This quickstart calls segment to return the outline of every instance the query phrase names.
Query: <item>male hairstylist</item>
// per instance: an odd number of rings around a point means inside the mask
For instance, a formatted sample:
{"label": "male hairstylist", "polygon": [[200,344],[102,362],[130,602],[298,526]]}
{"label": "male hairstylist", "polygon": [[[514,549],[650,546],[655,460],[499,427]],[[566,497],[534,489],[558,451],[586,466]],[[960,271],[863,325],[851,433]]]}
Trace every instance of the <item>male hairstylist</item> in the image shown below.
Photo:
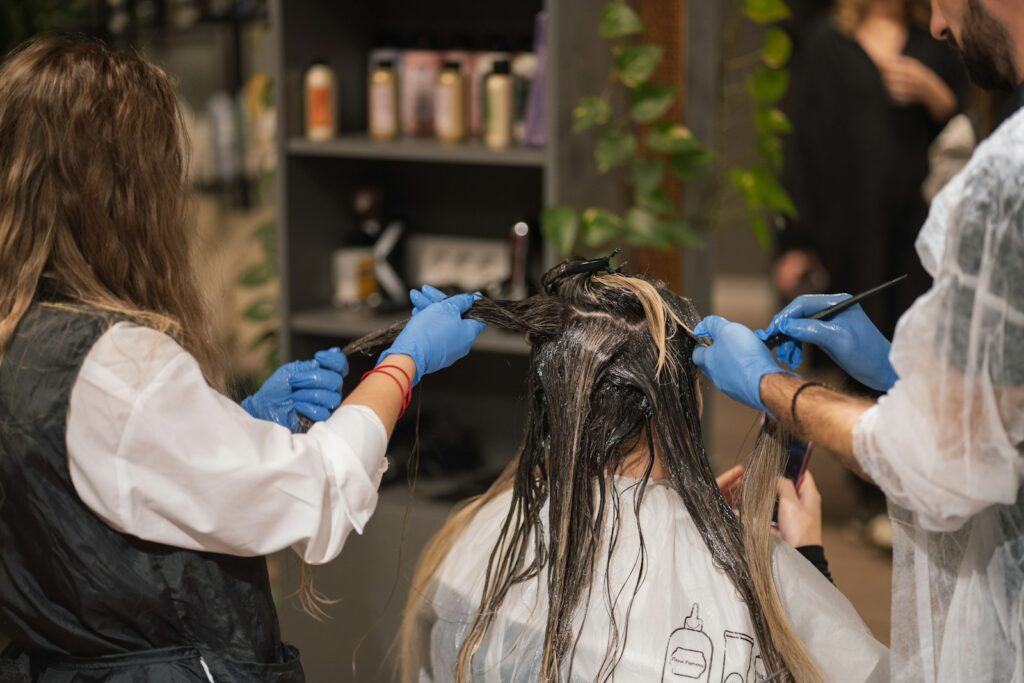
{"label": "male hairstylist", "polygon": [[[768,329],[757,333],[718,317],[707,317],[695,331],[713,341],[709,347],[696,349],[694,360],[721,390],[740,402],[769,412],[811,440],[834,451],[845,465],[875,481],[887,494],[894,523],[894,580],[892,673],[894,681],[992,681],[1024,683],[1024,497],[1021,493],[1024,444],[1024,113],[1018,111],[979,147],[970,163],[936,199],[916,247],[935,282],[901,319],[891,346],[858,306],[825,323],[806,317],[845,297],[837,296],[801,297],[777,315]],[[1021,83],[1024,72],[1024,4],[1017,0],[932,0],[932,33],[953,43],[960,51],[975,83],[989,89],[1010,89]],[[819,346],[854,378],[886,393],[876,404],[807,382],[778,366],[762,340],[777,332]],[[800,362],[799,346],[790,342],[779,347],[778,359],[794,368]]]}

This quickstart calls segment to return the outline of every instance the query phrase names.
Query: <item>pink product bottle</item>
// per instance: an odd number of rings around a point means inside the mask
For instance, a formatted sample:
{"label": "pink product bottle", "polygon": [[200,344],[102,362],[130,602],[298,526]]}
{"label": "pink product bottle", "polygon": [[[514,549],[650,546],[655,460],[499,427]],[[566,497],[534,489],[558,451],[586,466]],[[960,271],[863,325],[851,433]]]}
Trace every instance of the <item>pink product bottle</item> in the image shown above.
{"label": "pink product bottle", "polygon": [[442,53],[429,50],[412,50],[404,53],[402,57],[401,84],[401,129],[406,136],[430,136],[434,131],[433,119],[434,115],[434,90],[442,65]]}

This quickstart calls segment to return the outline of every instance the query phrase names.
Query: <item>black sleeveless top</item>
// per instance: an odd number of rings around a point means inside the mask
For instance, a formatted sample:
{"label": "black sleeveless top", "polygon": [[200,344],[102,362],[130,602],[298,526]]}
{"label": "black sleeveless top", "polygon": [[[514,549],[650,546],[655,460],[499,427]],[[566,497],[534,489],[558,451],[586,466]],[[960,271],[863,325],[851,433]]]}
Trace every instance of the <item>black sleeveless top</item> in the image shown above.
{"label": "black sleeveless top", "polygon": [[0,365],[0,632],[13,643],[0,661],[0,681],[268,681],[292,683],[304,680],[295,649],[281,644],[265,560],[189,551],[143,541],[111,529],[80,500],[71,480],[65,439],[71,391],[87,353],[112,323],[105,317],[35,304],[22,321]]}

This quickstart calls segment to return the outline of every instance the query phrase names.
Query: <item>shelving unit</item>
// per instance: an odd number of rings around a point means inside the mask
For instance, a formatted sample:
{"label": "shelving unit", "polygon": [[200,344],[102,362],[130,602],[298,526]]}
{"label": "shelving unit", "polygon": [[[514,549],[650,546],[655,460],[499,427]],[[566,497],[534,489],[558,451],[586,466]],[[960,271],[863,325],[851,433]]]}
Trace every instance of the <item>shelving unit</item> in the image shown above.
{"label": "shelving unit", "polygon": [[544,150],[520,147],[503,150],[492,150],[476,139],[458,144],[447,144],[433,139],[405,138],[392,141],[377,141],[364,134],[351,134],[326,142],[314,142],[301,138],[291,139],[288,144],[288,153],[293,156],[306,156],[364,160],[377,159],[395,161],[494,166],[517,166],[543,169],[546,163]]}
{"label": "shelving unit", "polygon": [[[393,323],[397,318],[331,307],[330,255],[357,232],[349,201],[352,188],[368,183],[382,187],[386,214],[402,216],[411,233],[505,239],[514,222],[527,219],[536,229],[543,207],[559,204],[621,206],[626,189],[612,177],[599,175],[594,166],[592,138],[571,134],[571,111],[581,96],[602,90],[611,57],[596,31],[603,3],[592,0],[424,0],[376,0],[371,3],[349,0],[272,0],[271,25],[276,34],[279,150],[278,194],[282,299],[282,346],[284,358],[307,358],[320,348],[343,343]],[[430,139],[371,140],[366,134],[366,63],[377,36],[422,34],[446,37],[462,34],[482,40],[495,34],[513,38],[533,34],[535,17],[540,10],[547,13],[546,147],[493,151],[477,141],[453,146]],[[408,518],[394,510],[374,516],[365,536],[353,540],[341,557],[321,572],[326,593],[343,601],[330,625],[314,622],[289,602],[280,610],[285,637],[300,646],[309,680],[393,680],[390,651],[404,599],[406,569],[391,604],[384,609],[372,600],[390,588],[394,549],[403,537],[405,563],[412,561],[451,505],[422,497],[413,497]],[[524,338],[488,330],[480,338],[471,356],[449,369],[427,378],[418,393],[437,423],[471,424],[492,467],[501,467],[515,452],[521,426],[528,348]],[[310,142],[302,137],[302,77],[317,57],[325,57],[337,73],[340,137],[328,142]],[[370,359],[353,358],[347,388],[369,365]],[[354,627],[343,615],[360,614]],[[388,490],[390,506],[402,506]],[[547,264],[556,261],[548,250]]]}

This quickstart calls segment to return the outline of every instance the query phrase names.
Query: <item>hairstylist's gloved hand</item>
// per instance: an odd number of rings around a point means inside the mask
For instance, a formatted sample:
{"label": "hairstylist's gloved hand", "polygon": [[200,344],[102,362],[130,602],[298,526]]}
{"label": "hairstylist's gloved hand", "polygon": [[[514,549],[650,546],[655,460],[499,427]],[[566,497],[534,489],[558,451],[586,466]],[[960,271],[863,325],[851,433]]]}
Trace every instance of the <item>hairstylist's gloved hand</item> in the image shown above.
{"label": "hairstylist's gloved hand", "polygon": [[412,384],[418,384],[422,376],[448,367],[468,354],[472,345],[485,328],[484,323],[461,318],[469,310],[479,295],[461,294],[428,305],[417,311],[389,349],[381,355],[380,360],[392,355],[407,355],[413,359],[417,370]]}
{"label": "hairstylist's gloved hand", "polygon": [[343,379],[348,372],[348,360],[338,347],[316,353],[316,360],[292,362],[280,367],[263,385],[256,393],[243,400],[242,407],[255,418],[275,422],[297,433],[300,428],[298,417],[299,413],[314,421],[325,421],[340,404]]}
{"label": "hairstylist's gloved hand", "polygon": [[710,347],[697,346],[693,354],[693,361],[711,380],[717,388],[739,402],[764,412],[769,412],[760,397],[760,382],[763,375],[782,373],[767,347],[753,332],[744,326],[717,316],[708,316],[695,327],[694,332],[698,338],[710,338],[713,343]]}
{"label": "hairstylist's gloved hand", "polygon": [[410,299],[414,305],[413,315],[417,314],[432,304],[437,303],[446,299],[447,295],[440,290],[429,285],[423,285],[420,290],[414,289],[410,291]]}
{"label": "hairstylist's gloved hand", "polygon": [[[828,321],[811,320],[806,317],[849,298],[848,294],[828,295],[806,295],[797,298],[776,315],[767,329],[756,333],[764,340],[779,332],[799,341],[816,345],[853,378],[867,386],[880,391],[888,391],[898,378],[889,360],[891,344],[871,321],[858,304]],[[784,342],[777,347],[776,354],[780,361],[793,368],[802,363],[802,351],[798,342]]]}

